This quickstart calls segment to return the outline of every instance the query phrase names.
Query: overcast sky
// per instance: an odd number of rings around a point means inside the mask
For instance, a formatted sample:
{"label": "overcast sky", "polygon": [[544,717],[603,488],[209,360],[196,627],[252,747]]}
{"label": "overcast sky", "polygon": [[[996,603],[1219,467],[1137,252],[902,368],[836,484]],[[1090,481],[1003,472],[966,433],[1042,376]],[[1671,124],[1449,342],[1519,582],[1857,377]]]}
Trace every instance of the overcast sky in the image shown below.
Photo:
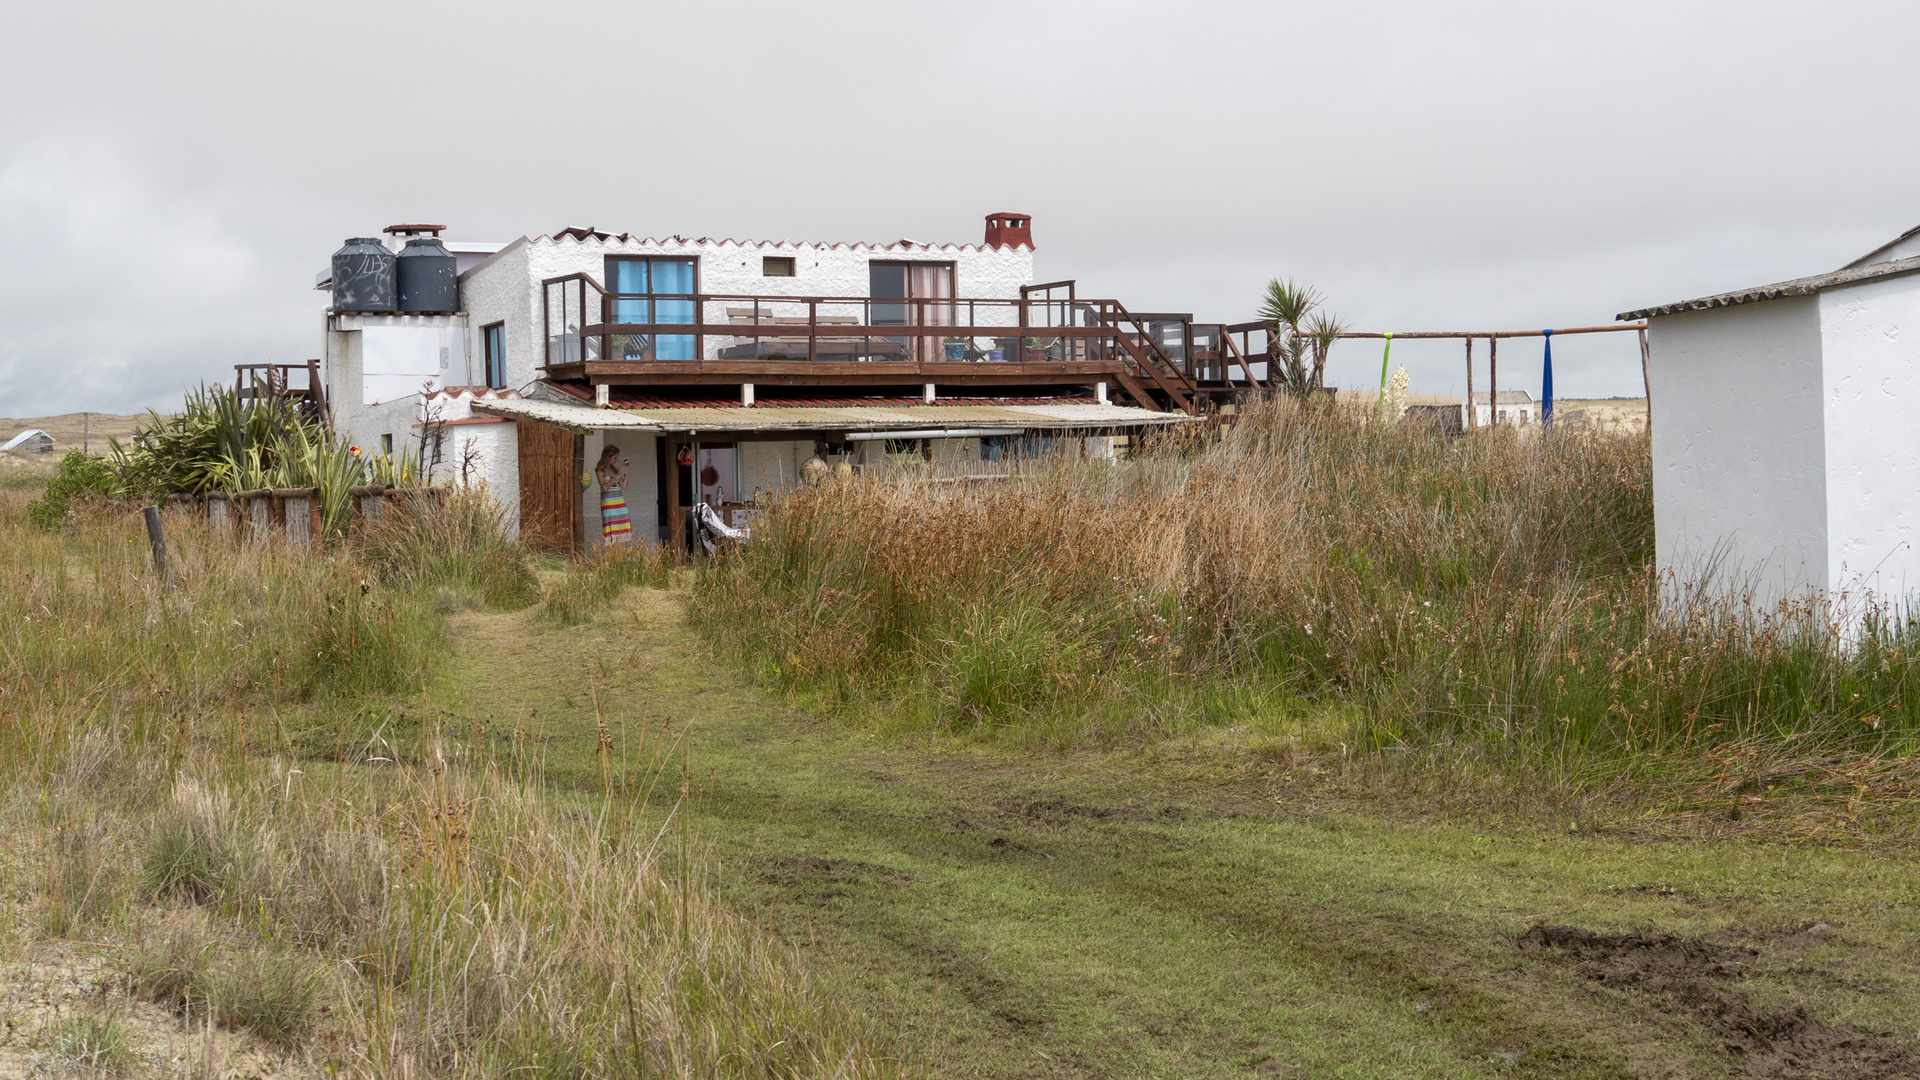
{"label": "overcast sky", "polygon": [[[1264,281],[1275,274],[1313,282],[1356,329],[1527,328],[1605,323],[1622,310],[1832,269],[1920,221],[1920,99],[1911,74],[1920,3],[1114,3],[408,3],[64,3],[6,5],[7,62],[0,66],[0,416],[168,407],[185,383],[231,379],[233,363],[318,356],[325,295],[311,285],[340,241],[400,221],[447,222],[451,238],[501,241],[578,224],[628,232],[786,239],[979,241],[987,211],[1032,213],[1041,278],[1076,277],[1083,293],[1217,321],[1250,318]],[[1639,394],[1640,373],[1630,334],[1558,342],[1555,379],[1561,396]],[[1460,345],[1397,345],[1418,393],[1463,389]],[[1331,380],[1350,387],[1378,382],[1378,343],[1342,343]],[[1538,390],[1538,343],[1503,348],[1502,383]]]}

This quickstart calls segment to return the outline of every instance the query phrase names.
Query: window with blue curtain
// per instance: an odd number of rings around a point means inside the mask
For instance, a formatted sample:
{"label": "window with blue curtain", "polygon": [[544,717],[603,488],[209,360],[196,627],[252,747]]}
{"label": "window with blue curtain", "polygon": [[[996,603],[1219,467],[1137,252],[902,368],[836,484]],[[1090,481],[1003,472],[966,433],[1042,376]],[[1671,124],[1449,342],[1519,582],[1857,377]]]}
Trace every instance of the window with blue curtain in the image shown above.
{"label": "window with blue curtain", "polygon": [[[696,320],[696,276],[694,259],[647,257],[608,257],[606,276],[612,296],[613,319],[616,323],[693,324]],[[615,335],[612,352],[615,357],[627,360],[697,360],[695,335],[663,334],[653,336],[637,335]]]}

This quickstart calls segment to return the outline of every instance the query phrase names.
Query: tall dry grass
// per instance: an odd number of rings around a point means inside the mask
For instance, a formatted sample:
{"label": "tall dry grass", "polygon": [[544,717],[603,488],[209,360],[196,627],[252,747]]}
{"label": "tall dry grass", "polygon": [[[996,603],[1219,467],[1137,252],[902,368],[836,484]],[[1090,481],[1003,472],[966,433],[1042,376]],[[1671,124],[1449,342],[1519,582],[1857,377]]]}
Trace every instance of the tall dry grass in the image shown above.
{"label": "tall dry grass", "polygon": [[1224,437],[1121,462],[1039,462],[997,486],[863,482],[801,491],[757,523],[754,542],[698,579],[695,610],[712,638],[775,681],[890,723],[1061,744],[1137,738],[1263,714],[1312,712],[1339,717],[1349,746],[1402,755],[1434,750],[1568,778],[1612,774],[1650,759],[1754,739],[1857,752],[1908,754],[1915,750],[1920,690],[1911,631],[1883,618],[1857,647],[1844,641],[1816,603],[1766,609],[1697,599],[1664,608],[1652,565],[1651,479],[1647,438],[1567,427],[1542,440],[1506,428],[1451,438],[1422,424],[1385,424],[1346,410],[1278,403],[1252,407]]}
{"label": "tall dry grass", "polygon": [[[785,949],[714,901],[703,887],[681,804],[685,783],[669,743],[643,742],[631,763],[608,763],[602,797],[588,808],[541,790],[528,736],[471,729],[426,702],[447,588],[493,597],[519,553],[473,517],[387,521],[387,531],[315,557],[218,541],[184,515],[167,518],[176,588],[157,582],[137,513],[94,506],[56,534],[25,527],[25,496],[0,492],[0,619],[0,877],[0,956],[42,937],[109,942],[132,991],[180,1012],[192,1023],[212,1020],[336,1074],[369,1077],[873,1076],[893,1071],[860,1021]],[[394,717],[373,736],[356,719],[370,711]]]}

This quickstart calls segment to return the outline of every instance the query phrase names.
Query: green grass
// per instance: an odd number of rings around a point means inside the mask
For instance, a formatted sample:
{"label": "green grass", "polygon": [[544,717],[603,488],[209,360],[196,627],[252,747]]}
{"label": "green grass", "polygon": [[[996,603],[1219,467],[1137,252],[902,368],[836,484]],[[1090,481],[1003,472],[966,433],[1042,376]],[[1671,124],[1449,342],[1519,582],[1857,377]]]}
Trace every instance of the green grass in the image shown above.
{"label": "green grass", "polygon": [[129,1047],[126,1031],[120,1019],[112,1014],[83,1013],[63,1019],[52,1029],[51,1040],[55,1057],[70,1069],[89,1075],[111,1075],[124,1072],[136,1062],[136,1056]]}
{"label": "green grass", "polygon": [[[6,901],[0,980],[65,949],[110,950],[104,973],[176,1015],[182,1031],[217,1020],[234,1043],[296,1055],[339,1075],[868,1077],[895,1073],[883,1040],[821,986],[791,950],[714,898],[684,829],[645,830],[648,791],[678,806],[677,759],[663,752],[589,815],[547,795],[525,739],[492,739],[437,700],[448,610],[526,608],[536,580],[523,552],[490,529],[498,519],[458,494],[439,518],[396,516],[339,546],[308,554],[220,539],[183,514],[166,516],[175,588],[155,577],[138,517],[112,505],[86,504],[54,530],[28,527],[23,496],[0,492],[0,616],[10,629],[0,640],[0,893]],[[36,1005],[7,1023],[36,1037],[51,1006]],[[620,581],[646,568],[582,568]]]}
{"label": "green grass", "polygon": [[[1799,782],[1837,799],[1869,779],[1834,762],[1862,763],[1873,784],[1920,806],[1920,630],[1886,610],[1870,611],[1857,641],[1839,631],[1849,616],[1811,597],[1773,607],[1656,576],[1648,439],[1572,427],[1549,438],[1520,437],[1509,427],[1450,438],[1427,425],[1389,425],[1329,407],[1257,406],[1217,440],[1121,462],[1030,463],[1004,484],[936,486],[912,480],[824,485],[791,494],[756,524],[754,543],[710,564],[692,580],[695,624],[717,652],[773,687],[885,733],[933,733],[1014,747],[1125,746],[1251,723],[1277,711],[1337,715],[1349,721],[1339,741],[1428,777],[1469,772],[1570,800],[1629,778],[1703,790]],[[1920,818],[1901,811],[1862,827],[1902,835]]]}
{"label": "green grass", "polygon": [[[1770,1009],[1802,1004],[1825,1022],[1891,1033],[1894,1047],[1920,1044],[1908,1003],[1920,996],[1920,967],[1905,944],[1920,928],[1920,880],[1908,849],[1823,850],[1716,838],[1658,839],[1607,813],[1466,798],[1427,800],[1389,771],[1340,763],[1341,720],[1307,713],[1268,717],[1262,730],[1210,730],[1118,750],[1017,750],[897,734],[797,713],[710,659],[685,622],[677,593],[631,593],[587,625],[544,630],[523,616],[461,616],[453,631],[463,659],[441,689],[501,728],[526,723],[547,780],[591,805],[603,781],[593,699],[598,696],[616,761],[631,760],[639,732],[680,734],[692,748],[695,821],[721,895],[802,946],[932,1076],[1722,1076],[1738,1072],[1707,1024],[1660,992],[1597,987],[1577,963],[1521,951],[1515,939],[1540,922],[1616,931],[1650,927],[1758,948],[1749,976],[1726,988]],[[1840,930],[1818,946],[1782,946],[1780,933],[1822,919]],[[524,649],[562,661],[512,672],[496,658]]]}

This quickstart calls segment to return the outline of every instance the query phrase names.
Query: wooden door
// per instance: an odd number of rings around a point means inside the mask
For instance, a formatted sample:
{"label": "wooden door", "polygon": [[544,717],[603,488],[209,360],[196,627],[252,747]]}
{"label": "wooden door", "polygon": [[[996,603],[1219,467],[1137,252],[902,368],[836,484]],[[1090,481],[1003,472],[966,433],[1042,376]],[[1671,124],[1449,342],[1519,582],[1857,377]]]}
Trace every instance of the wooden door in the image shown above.
{"label": "wooden door", "polygon": [[581,546],[580,478],[583,470],[584,438],[564,427],[523,420],[517,422],[520,493],[520,536],[534,550],[562,553],[578,552]]}

